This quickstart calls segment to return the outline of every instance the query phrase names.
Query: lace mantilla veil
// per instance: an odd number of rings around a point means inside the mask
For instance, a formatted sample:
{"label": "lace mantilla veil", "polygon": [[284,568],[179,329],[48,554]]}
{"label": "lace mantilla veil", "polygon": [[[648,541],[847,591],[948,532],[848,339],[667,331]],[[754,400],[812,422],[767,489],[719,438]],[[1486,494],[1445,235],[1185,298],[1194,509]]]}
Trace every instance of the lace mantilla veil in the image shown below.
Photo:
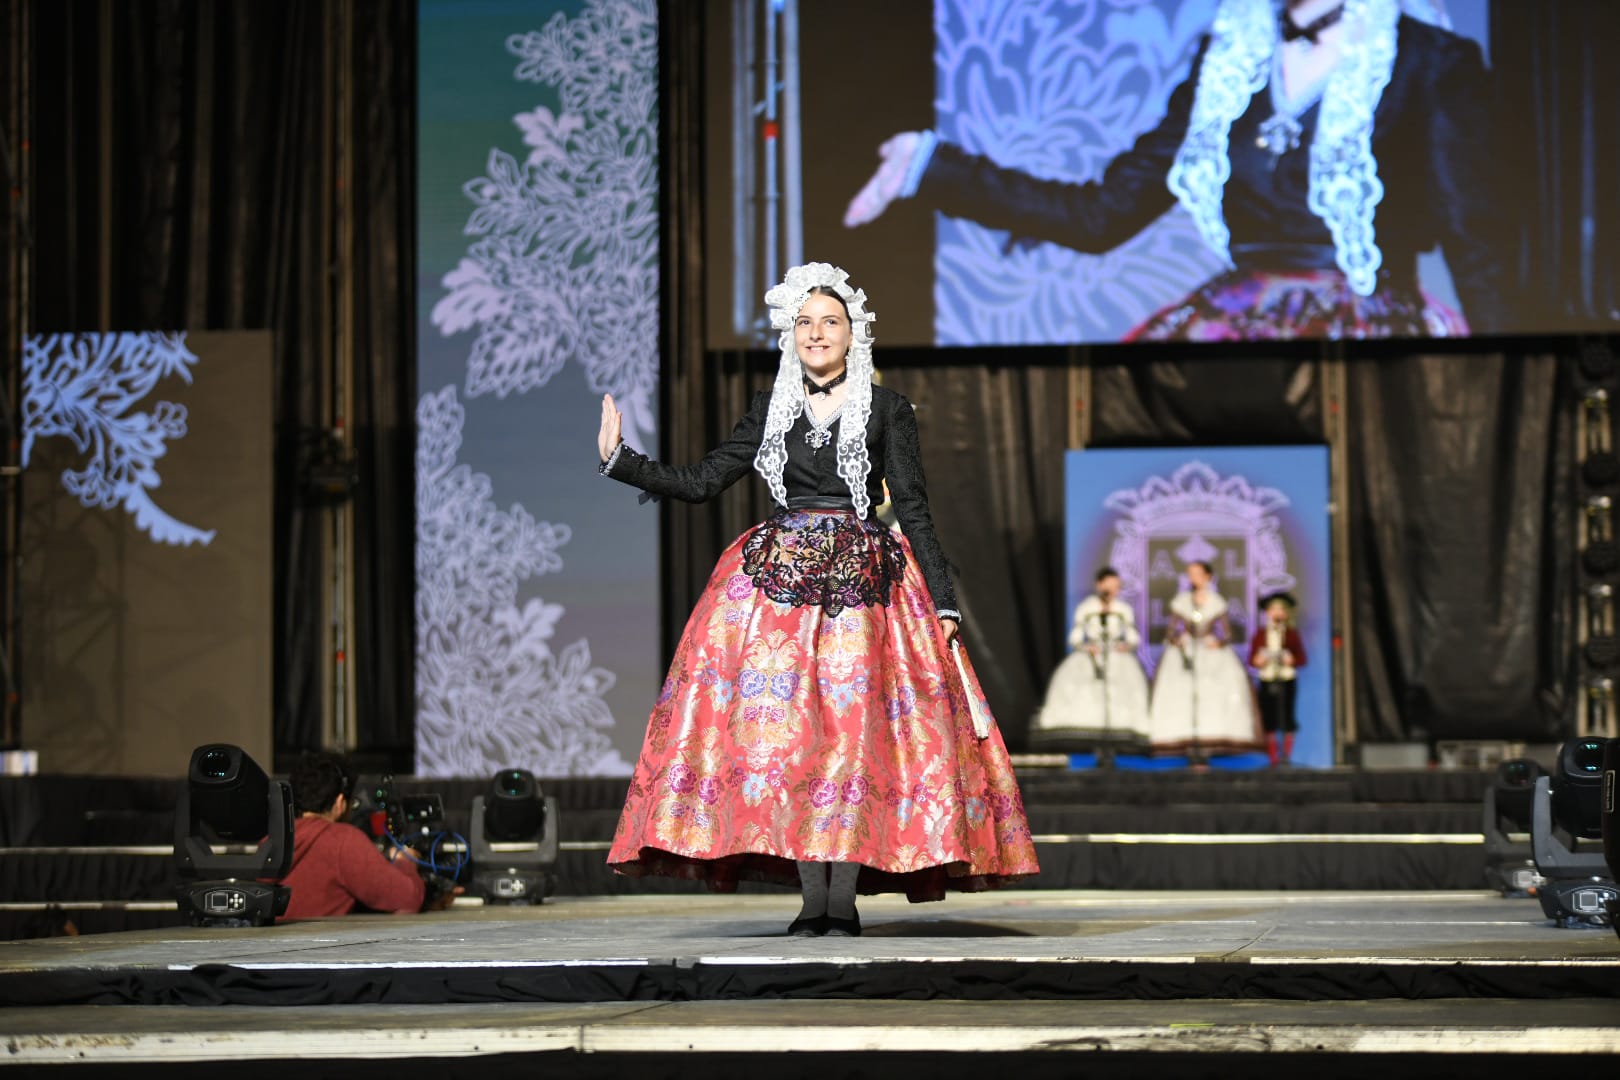
{"label": "lace mantilla veil", "polygon": [[848,486],[857,517],[865,519],[871,507],[865,484],[871,468],[865,437],[872,404],[872,324],[876,315],[866,309],[865,291],[849,287],[846,270],[820,262],[790,268],[783,281],[765,294],[773,328],[779,330],[780,362],[772,392],[762,439],[754,464],[778,505],[788,505],[783,477],[787,459],[786,436],[805,408],[803,369],[795,348],[794,321],[816,286],[831,287],[849,308],[851,341],[845,362],[848,373],[846,394],[839,425],[836,468]]}
{"label": "lace mantilla veil", "polygon": [[[1395,60],[1397,23],[1403,9],[1402,0],[1345,0],[1343,21],[1349,29],[1341,62],[1323,91],[1317,129],[1310,151],[1309,208],[1327,224],[1333,236],[1338,266],[1355,292],[1368,296],[1374,291],[1382,258],[1373,230],[1374,210],[1385,194],[1370,147],[1374,112],[1390,79]],[[1168,176],[1169,187],[1189,213],[1208,246],[1230,263],[1230,237],[1222,212],[1223,189],[1231,174],[1229,139],[1231,126],[1267,81],[1277,43],[1277,0],[1221,0],[1199,76],[1187,133]]]}

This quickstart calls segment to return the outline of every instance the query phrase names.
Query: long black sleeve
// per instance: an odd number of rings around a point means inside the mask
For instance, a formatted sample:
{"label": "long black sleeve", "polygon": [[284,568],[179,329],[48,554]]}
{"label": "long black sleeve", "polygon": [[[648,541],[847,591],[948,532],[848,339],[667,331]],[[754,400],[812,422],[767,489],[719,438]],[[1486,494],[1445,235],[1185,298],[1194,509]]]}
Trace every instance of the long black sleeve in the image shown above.
{"label": "long black sleeve", "polygon": [[914,411],[909,401],[899,397],[889,418],[884,465],[891,500],[902,530],[908,539],[938,611],[956,613],[957,603],[947,562],[937,538],[929,508]]}
{"label": "long black sleeve", "polygon": [[768,391],[756,395],[751,408],[738,422],[727,440],[695,464],[680,466],[665,464],[622,445],[602,468],[605,475],[653,494],[695,503],[714,498],[749,472],[761,443],[770,396]]}
{"label": "long black sleeve", "polygon": [[1023,171],[1005,168],[948,143],[939,143],[920,181],[916,198],[951,216],[969,219],[991,228],[1010,230],[1014,237],[1051,241],[1092,255],[1109,251],[1130,239],[1173,206],[1174,198],[1167,185],[1167,176],[1186,134],[1206,39],[1186,80],[1172,93],[1164,119],[1108,165],[1101,180],[1082,183],[1038,179]]}

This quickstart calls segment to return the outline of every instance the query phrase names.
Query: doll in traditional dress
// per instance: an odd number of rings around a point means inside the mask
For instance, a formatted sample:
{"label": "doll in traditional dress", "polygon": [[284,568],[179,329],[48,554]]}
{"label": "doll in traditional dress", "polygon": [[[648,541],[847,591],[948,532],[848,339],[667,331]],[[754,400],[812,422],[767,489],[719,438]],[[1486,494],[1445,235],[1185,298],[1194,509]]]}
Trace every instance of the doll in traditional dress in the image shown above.
{"label": "doll in traditional dress", "polygon": [[1297,673],[1306,663],[1306,655],[1301,636],[1292,624],[1297,602],[1288,592],[1276,592],[1261,600],[1262,620],[1250,643],[1248,664],[1258,673],[1258,693],[1261,724],[1266,736],[1268,756],[1273,767],[1290,764],[1297,726],[1296,709]]}
{"label": "doll in traditional dress", "polygon": [[1170,622],[1155,678],[1151,708],[1152,749],[1157,753],[1186,754],[1196,762],[1211,755],[1257,749],[1251,688],[1243,664],[1233,648],[1227,600],[1218,592],[1209,563],[1195,560],[1186,566],[1187,588],[1176,595],[1169,606]]}
{"label": "doll in traditional dress", "polygon": [[1119,597],[1121,580],[1114,568],[1105,566],[1096,572],[1094,592],[1076,607],[1068,640],[1072,650],[1053,674],[1030,740],[1035,747],[1067,750],[1096,748],[1102,756],[1115,749],[1139,747],[1147,742],[1149,719],[1149,687],[1136,651],[1140,644],[1133,608]]}

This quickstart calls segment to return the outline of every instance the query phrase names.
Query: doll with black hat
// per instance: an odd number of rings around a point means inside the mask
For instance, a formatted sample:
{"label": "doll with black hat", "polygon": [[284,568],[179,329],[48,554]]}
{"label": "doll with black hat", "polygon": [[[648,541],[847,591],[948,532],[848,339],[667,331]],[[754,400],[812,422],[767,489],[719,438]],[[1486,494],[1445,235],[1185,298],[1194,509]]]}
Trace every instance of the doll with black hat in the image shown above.
{"label": "doll with black hat", "polygon": [[1279,591],[1263,596],[1260,602],[1261,619],[1251,641],[1249,663],[1259,675],[1259,709],[1271,765],[1286,765],[1290,762],[1297,726],[1296,710],[1297,674],[1307,661],[1302,639],[1293,622],[1298,604],[1290,593]]}

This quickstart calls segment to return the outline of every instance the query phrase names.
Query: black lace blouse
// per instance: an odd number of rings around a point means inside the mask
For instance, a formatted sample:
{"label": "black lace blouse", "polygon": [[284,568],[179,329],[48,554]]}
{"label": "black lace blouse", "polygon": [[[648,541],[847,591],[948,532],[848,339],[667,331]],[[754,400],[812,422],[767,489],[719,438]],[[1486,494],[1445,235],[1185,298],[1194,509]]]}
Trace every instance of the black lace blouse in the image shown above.
{"label": "black lace blouse", "polygon": [[[886,478],[896,516],[913,550],[938,612],[956,617],[956,600],[947,562],[936,536],[928,504],[913,407],[901,394],[874,385],[866,439],[871,468],[866,488],[873,508],[883,502],[882,485]],[[623,445],[603,468],[605,475],[653,494],[697,503],[713,498],[750,472],[762,439],[771,392],[758,394],[727,440],[694,465],[676,466],[656,461]],[[802,412],[785,439],[787,458],[783,479],[789,502],[810,497],[849,501],[849,487],[838,473],[836,447],[842,418],[836,419],[827,427],[832,439],[818,451],[806,442],[811,423]]]}

